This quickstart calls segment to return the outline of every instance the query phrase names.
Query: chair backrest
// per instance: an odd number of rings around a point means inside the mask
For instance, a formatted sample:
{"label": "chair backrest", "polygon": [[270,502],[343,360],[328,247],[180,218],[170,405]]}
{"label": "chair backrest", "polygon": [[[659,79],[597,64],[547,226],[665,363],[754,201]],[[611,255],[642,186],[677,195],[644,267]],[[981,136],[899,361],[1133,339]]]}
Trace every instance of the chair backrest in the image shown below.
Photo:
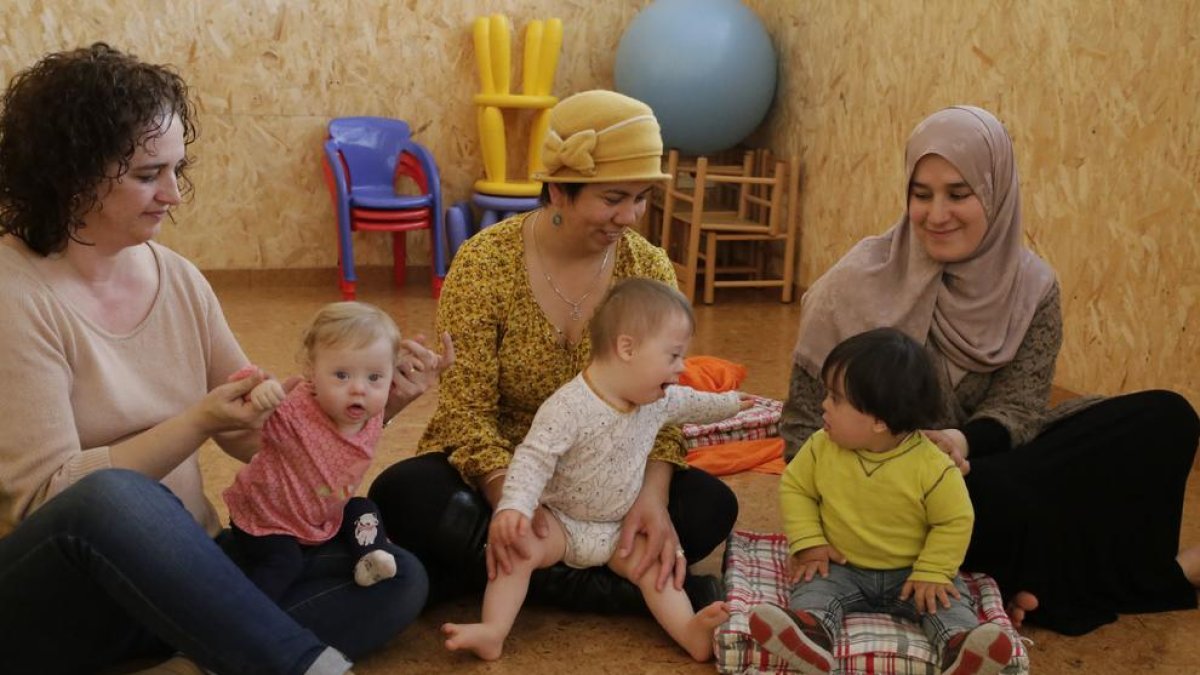
{"label": "chair backrest", "polygon": [[767,152],[755,156],[747,152],[743,171],[738,173],[718,173],[709,171],[708,160],[702,157],[697,160],[693,176],[696,187],[689,196],[677,193],[673,196],[692,204],[692,221],[703,227],[704,215],[708,209],[706,202],[709,186],[722,186],[736,190],[738,194],[736,216],[742,227],[760,229],[766,236],[779,236],[787,227],[784,211],[784,203],[789,190],[789,162],[774,159]]}
{"label": "chair backrest", "polygon": [[359,116],[335,118],[328,125],[329,140],[335,144],[354,187],[375,186],[393,186],[398,174],[405,173],[402,169],[415,167],[412,163],[403,161],[402,156],[411,155],[419,160],[421,155],[413,149],[417,145],[412,141],[409,125],[404,121],[381,117]]}

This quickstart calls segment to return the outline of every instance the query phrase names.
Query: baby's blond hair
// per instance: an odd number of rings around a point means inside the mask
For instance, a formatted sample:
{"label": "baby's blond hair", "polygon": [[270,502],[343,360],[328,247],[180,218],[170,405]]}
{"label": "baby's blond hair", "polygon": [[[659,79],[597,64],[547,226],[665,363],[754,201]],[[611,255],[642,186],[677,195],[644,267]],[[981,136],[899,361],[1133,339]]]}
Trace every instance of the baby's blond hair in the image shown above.
{"label": "baby's blond hair", "polygon": [[673,287],[659,281],[645,278],[630,278],[617,282],[597,308],[591,320],[590,327],[592,360],[602,360],[616,353],[617,340],[620,335],[628,335],[639,341],[655,335],[671,317],[681,314],[686,317],[693,331],[695,322],[691,305],[683,294]]}
{"label": "baby's blond hair", "polygon": [[394,355],[400,351],[401,335],[399,328],[389,315],[374,305],[353,301],[331,303],[324,306],[315,314],[303,337],[299,359],[306,370],[314,363],[317,350],[330,347],[365,348],[381,338],[390,341]]}

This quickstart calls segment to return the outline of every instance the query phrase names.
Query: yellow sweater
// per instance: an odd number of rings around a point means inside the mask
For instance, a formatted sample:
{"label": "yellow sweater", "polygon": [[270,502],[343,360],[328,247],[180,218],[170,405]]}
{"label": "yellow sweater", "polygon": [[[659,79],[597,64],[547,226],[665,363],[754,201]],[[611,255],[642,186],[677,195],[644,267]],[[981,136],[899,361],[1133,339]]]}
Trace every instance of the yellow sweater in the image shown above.
{"label": "yellow sweater", "polygon": [[780,482],[781,510],[790,553],[828,543],[843,553],[852,565],[866,569],[914,568],[910,580],[949,583],[957,573],[969,543],[974,516],[964,479],[949,457],[918,431],[904,439],[896,448],[885,453],[848,450],[834,444],[822,429],[811,436],[787,467]]}

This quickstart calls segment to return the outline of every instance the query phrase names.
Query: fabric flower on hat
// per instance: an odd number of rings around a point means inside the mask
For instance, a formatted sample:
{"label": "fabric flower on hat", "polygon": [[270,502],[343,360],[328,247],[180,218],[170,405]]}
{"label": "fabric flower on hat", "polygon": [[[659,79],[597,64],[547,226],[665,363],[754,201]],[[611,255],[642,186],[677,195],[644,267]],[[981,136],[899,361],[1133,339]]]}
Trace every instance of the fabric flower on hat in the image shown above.
{"label": "fabric flower on hat", "polygon": [[552,173],[565,166],[586,176],[595,176],[596,166],[593,154],[597,140],[597,132],[592,129],[584,129],[574,133],[564,140],[553,130],[549,130],[543,149],[542,160],[547,172]]}

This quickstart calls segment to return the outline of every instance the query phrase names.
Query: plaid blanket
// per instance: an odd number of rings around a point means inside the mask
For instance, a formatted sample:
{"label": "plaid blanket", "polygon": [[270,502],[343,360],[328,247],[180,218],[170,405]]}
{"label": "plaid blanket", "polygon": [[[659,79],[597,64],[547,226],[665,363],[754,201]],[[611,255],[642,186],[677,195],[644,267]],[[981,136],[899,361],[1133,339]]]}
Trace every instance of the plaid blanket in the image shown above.
{"label": "plaid blanket", "polygon": [[752,395],[753,406],[734,416],[711,424],[685,424],[680,426],[687,449],[745,440],[755,440],[777,436],[783,402],[776,400]]}
{"label": "plaid blanket", "polygon": [[[786,580],[786,540],[784,535],[735,531],[728,538],[724,560],[724,576],[732,618],[718,629],[715,639],[718,672],[728,674],[783,674],[795,672],[754,643],[749,634],[748,611],[751,606],[763,602],[772,602],[786,606],[789,592]],[[886,614],[863,614],[847,615],[842,634],[833,650],[844,675],[936,675],[940,672],[932,648],[918,625]],[[1010,631],[1016,653],[1013,661],[1004,671],[1005,675],[1029,673],[1029,657],[1004,611],[998,587],[991,578],[981,574],[964,574],[964,579],[981,608],[981,619],[1002,625]]]}

